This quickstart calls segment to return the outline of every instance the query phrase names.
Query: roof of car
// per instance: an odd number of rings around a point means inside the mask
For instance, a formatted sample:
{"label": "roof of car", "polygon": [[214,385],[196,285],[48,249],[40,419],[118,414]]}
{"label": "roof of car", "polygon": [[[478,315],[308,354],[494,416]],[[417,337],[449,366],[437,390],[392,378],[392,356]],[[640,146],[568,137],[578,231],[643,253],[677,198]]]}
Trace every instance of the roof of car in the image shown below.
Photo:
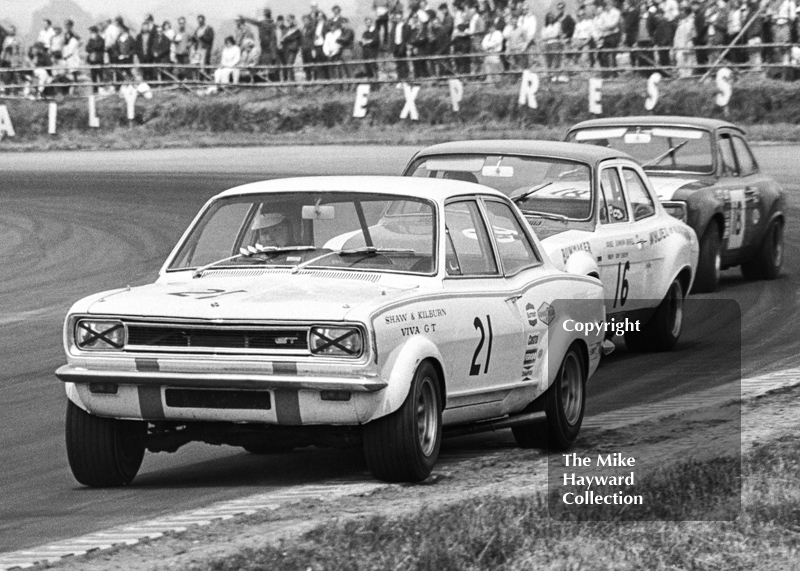
{"label": "roof of car", "polygon": [[611,117],[587,120],[577,124],[570,128],[570,132],[577,129],[596,127],[625,126],[678,126],[697,127],[710,130],[716,130],[722,128],[729,128],[744,132],[743,129],[730,122],[715,119],[700,117],[668,116],[649,115],[649,116]]}
{"label": "roof of car", "polygon": [[503,197],[501,192],[486,186],[464,181],[394,176],[316,176],[311,177],[281,178],[251,183],[232,188],[221,193],[216,197],[223,197],[248,194],[290,192],[336,192],[383,193],[403,195],[415,198],[431,199],[441,201],[453,196],[468,194],[486,194]]}
{"label": "roof of car", "polygon": [[530,140],[474,140],[450,142],[429,146],[420,151],[417,156],[428,155],[438,155],[463,153],[486,154],[513,154],[552,157],[576,160],[593,164],[605,159],[624,158],[631,159],[630,155],[622,151],[610,148],[590,145],[552,141]]}

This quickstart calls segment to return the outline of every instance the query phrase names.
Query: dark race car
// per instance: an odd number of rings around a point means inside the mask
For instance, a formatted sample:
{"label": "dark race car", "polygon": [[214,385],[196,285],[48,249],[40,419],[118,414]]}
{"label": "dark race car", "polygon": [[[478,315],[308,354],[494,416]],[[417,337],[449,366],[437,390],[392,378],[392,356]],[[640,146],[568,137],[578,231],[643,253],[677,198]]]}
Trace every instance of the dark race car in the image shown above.
{"label": "dark race car", "polygon": [[667,116],[643,116],[589,120],[572,126],[565,140],[609,147],[627,152],[639,161],[650,178],[661,202],[671,214],[686,221],[695,231],[700,239],[700,254],[694,292],[711,292],[717,288],[721,270],[738,265],[746,279],[774,279],[780,274],[783,258],[783,235],[785,223],[785,200],[782,190],[774,180],[762,172],[746,140],[744,130],[730,123],[713,119]]}

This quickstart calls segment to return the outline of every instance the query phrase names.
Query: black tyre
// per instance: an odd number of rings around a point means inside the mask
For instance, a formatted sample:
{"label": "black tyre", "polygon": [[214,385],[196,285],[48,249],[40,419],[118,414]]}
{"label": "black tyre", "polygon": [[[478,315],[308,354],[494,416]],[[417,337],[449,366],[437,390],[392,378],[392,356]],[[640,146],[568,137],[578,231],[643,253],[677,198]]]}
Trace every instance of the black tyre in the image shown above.
{"label": "black tyre", "polygon": [[721,238],[718,226],[712,222],[707,228],[700,241],[700,248],[696,278],[692,290],[693,293],[709,293],[716,290],[719,283],[721,271]]}
{"label": "black tyre", "polygon": [[437,371],[429,361],[423,361],[416,371],[407,397],[403,405],[396,412],[366,424],[363,431],[363,447],[368,467],[375,478],[390,482],[420,482],[429,476],[439,456],[442,433],[442,402]]}
{"label": "black tyre", "polygon": [[518,445],[524,448],[545,448],[555,450],[566,450],[575,442],[580,431],[584,414],[585,400],[586,369],[583,354],[576,345],[572,345],[565,356],[554,382],[542,397],[545,401],[546,422],[513,427],[512,432]]}
{"label": "black tyre", "polygon": [[742,275],[749,280],[773,280],[777,278],[781,271],[783,260],[784,247],[783,224],[779,221],[775,219],[769,226],[756,255],[749,261],[741,265]]}
{"label": "black tyre", "polygon": [[665,297],[659,305],[655,313],[649,321],[643,325],[638,332],[626,332],[624,336],[627,348],[632,351],[642,352],[646,351],[661,352],[672,350],[676,345],[681,334],[683,318],[684,290],[680,280],[676,278],[670,286]]}
{"label": "black tyre", "polygon": [[94,487],[110,487],[123,486],[131,483],[140,468],[145,453],[144,438],[147,433],[147,423],[143,421],[132,421],[104,418],[89,414],[72,402],[68,401],[66,417],[66,444],[68,461],[75,479],[83,485]]}

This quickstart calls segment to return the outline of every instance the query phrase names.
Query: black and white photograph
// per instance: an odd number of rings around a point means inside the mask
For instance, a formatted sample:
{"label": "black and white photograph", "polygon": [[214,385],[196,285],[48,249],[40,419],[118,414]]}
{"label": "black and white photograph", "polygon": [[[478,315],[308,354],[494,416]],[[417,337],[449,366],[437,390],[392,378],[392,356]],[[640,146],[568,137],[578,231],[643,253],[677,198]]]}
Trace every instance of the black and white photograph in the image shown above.
{"label": "black and white photograph", "polygon": [[137,571],[800,570],[800,263],[795,254],[800,197],[800,2],[792,0],[1,0],[0,5],[0,510],[0,570]]}

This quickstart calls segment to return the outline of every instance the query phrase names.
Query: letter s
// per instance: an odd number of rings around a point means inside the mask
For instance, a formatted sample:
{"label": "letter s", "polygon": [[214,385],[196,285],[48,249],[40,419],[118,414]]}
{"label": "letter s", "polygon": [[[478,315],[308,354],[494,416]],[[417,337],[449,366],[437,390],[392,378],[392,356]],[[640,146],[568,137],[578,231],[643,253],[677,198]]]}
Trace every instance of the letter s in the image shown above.
{"label": "letter s", "polygon": [[719,91],[715,100],[717,106],[724,107],[728,105],[732,94],[732,86],[731,77],[732,73],[729,68],[722,68],[717,72],[716,79],[716,84]]}
{"label": "letter s", "polygon": [[658,86],[661,81],[662,77],[660,73],[656,72],[649,76],[647,86],[647,90],[648,96],[645,101],[645,109],[648,111],[652,111],[656,105],[659,98],[659,90]]}

